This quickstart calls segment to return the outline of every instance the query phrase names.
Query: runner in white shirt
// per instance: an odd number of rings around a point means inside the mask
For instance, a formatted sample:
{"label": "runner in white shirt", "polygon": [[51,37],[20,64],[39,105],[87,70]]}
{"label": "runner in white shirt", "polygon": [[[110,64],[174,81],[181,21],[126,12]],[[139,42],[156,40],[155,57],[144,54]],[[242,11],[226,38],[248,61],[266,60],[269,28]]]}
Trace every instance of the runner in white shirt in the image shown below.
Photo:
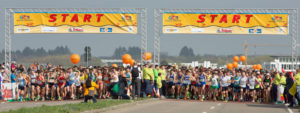
{"label": "runner in white shirt", "polygon": [[242,76],[240,80],[240,89],[241,93],[240,91],[241,98],[240,96],[241,101],[243,101],[243,98],[247,92],[247,90],[246,85],[248,81],[248,77],[246,76],[245,72],[242,72]]}
{"label": "runner in white shirt", "polygon": [[255,86],[256,80],[257,82],[255,75],[254,77],[255,73],[253,73],[255,72],[251,73],[248,80],[248,84],[251,98],[252,102],[254,102],[254,96],[256,95]]}
{"label": "runner in white shirt", "polygon": [[222,91],[222,97],[225,97],[225,99],[222,99],[226,102],[228,102],[228,86],[230,85],[231,81],[230,72],[228,72],[230,71],[226,72],[224,76],[221,78],[221,82],[219,83],[221,83]]}

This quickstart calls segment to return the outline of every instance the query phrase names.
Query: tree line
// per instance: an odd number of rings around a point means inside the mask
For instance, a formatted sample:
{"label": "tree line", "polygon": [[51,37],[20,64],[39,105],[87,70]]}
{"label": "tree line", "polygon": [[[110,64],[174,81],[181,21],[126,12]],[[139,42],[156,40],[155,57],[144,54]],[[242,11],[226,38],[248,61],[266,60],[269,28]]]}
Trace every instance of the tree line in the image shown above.
{"label": "tree line", "polygon": [[[70,54],[72,53],[68,47],[66,46],[57,46],[56,48],[52,49],[46,50],[42,47],[36,49],[32,48],[31,48],[27,46],[27,48],[26,46],[23,50],[19,50],[13,51],[11,52],[12,60],[15,61],[22,58],[31,57],[41,57],[50,56],[63,55]],[[3,49],[0,53],[0,61],[3,62],[4,60],[5,54],[4,56],[5,51]]]}

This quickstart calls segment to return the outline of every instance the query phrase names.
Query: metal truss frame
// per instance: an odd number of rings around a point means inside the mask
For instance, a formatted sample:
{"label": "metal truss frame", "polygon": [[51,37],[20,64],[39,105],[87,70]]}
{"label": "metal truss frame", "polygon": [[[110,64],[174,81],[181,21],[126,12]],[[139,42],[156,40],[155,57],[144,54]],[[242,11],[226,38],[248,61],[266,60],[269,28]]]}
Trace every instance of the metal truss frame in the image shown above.
{"label": "metal truss frame", "polygon": [[[211,13],[288,13],[289,17],[289,34],[287,35],[283,35],[283,37],[287,37],[291,39],[291,56],[293,60],[291,61],[293,62],[292,69],[296,69],[297,58],[298,54],[297,55],[298,33],[298,9],[155,9],[154,14],[154,60],[154,64],[160,64],[160,39],[163,35],[162,30],[163,25],[162,27],[163,22],[162,15],[165,12],[191,12]],[[205,34],[200,34],[203,35]]]}
{"label": "metal truss frame", "polygon": [[130,13],[137,13],[138,15],[138,34],[141,38],[141,46],[140,44],[141,50],[141,61],[139,62],[143,63],[144,61],[142,53],[145,53],[147,50],[147,9],[143,8],[9,8],[5,9],[5,62],[6,66],[10,69],[11,61],[11,56],[12,44],[11,46],[12,41],[11,41],[14,36],[14,20],[13,22],[14,17],[13,17],[15,12],[58,12],[56,13],[63,12],[111,12]]}

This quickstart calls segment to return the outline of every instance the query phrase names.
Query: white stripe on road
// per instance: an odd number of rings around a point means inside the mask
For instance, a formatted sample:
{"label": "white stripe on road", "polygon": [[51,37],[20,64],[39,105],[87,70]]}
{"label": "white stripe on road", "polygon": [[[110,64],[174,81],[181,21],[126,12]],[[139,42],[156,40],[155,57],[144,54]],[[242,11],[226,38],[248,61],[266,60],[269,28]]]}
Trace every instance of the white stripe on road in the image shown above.
{"label": "white stripe on road", "polygon": [[289,113],[293,113],[293,111],[287,106],[289,105],[285,105],[285,106]]}
{"label": "white stripe on road", "polygon": [[202,112],[205,113],[207,112]]}
{"label": "white stripe on road", "polygon": [[216,104],[219,106],[222,104],[220,103]]}
{"label": "white stripe on road", "polygon": [[213,105],[212,107],[210,107],[211,110],[215,108]]}

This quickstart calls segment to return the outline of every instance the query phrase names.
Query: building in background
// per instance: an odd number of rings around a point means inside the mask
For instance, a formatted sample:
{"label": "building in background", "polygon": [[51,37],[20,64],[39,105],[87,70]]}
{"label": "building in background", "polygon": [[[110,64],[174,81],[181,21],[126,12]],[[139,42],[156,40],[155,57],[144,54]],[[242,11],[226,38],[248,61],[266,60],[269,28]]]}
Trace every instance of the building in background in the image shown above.
{"label": "building in background", "polygon": [[[275,69],[279,71],[282,71],[282,69],[286,71],[294,71],[296,70],[292,70],[292,60],[291,56],[270,56],[274,58],[274,61],[268,62],[264,62],[263,64],[263,68],[270,69],[268,70]],[[298,70],[300,67],[300,59],[298,56],[296,63],[294,64]]]}
{"label": "building in background", "polygon": [[181,66],[187,66],[198,67],[196,66],[200,67],[209,68],[209,67],[214,68],[218,68],[218,64],[217,63],[213,63],[210,61],[205,61],[202,63],[197,62],[199,61],[193,61],[190,63],[180,63]]}

